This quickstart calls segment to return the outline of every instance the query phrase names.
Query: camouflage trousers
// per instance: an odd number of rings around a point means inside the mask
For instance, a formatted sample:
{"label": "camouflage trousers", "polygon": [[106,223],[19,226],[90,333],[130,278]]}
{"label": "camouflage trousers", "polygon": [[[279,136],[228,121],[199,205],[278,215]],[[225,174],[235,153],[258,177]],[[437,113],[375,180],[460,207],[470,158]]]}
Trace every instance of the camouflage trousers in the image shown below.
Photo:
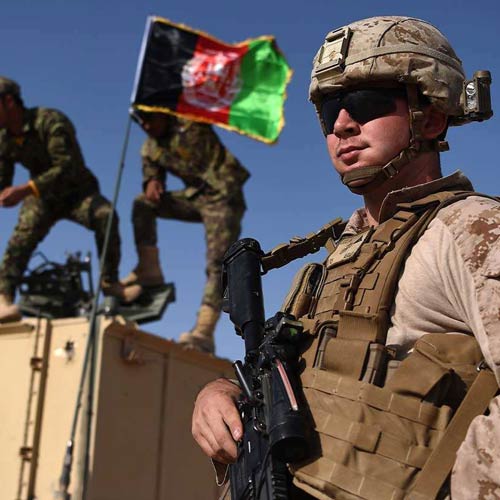
{"label": "camouflage trousers", "polygon": [[[83,197],[50,203],[33,196],[28,196],[24,201],[21,207],[17,224],[9,241],[0,266],[0,293],[13,296],[27,267],[30,257],[37,246],[45,237],[57,221],[64,219],[71,220],[93,231],[99,255],[103,247],[108,216],[111,209],[111,203],[97,191]],[[103,279],[110,281],[118,281],[118,269],[120,258],[120,238],[118,230],[118,218],[115,212],[103,272]]]}
{"label": "camouflage trousers", "polygon": [[206,274],[207,278],[201,302],[217,309],[221,309],[221,271],[223,256],[227,249],[239,236],[241,229],[241,220],[246,209],[243,194],[240,190],[231,199],[213,199],[208,195],[200,194],[190,197],[185,190],[165,192],[160,202],[156,205],[147,200],[143,194],[134,199],[132,218],[136,246],[146,245],[151,246],[157,246],[157,218],[174,219],[189,222],[200,222],[204,224],[206,245]]}

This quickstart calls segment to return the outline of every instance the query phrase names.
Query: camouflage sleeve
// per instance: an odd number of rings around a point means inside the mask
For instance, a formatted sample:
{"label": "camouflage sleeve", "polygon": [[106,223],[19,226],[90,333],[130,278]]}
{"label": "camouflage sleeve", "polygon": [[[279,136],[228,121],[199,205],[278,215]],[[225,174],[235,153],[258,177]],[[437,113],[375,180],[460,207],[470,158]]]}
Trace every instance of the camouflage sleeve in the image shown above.
{"label": "camouflage sleeve", "polygon": [[7,140],[5,136],[5,130],[0,132],[0,191],[12,185],[14,173],[14,161],[10,158],[8,149],[8,145]]}
{"label": "camouflage sleeve", "polygon": [[204,181],[217,193],[212,196],[212,200],[230,198],[236,193],[240,191],[242,186],[249,176],[248,172],[233,155],[223,144],[211,125],[193,122],[188,129],[188,137],[186,146],[190,147],[192,154],[192,162],[197,165],[202,165],[204,168]]}
{"label": "camouflage sleeve", "polygon": [[[465,313],[488,364],[500,382],[500,203],[485,198],[471,197],[466,200],[450,206],[441,220],[451,232],[467,273],[471,276],[474,285],[471,293],[462,298]],[[500,441],[500,397],[496,397],[490,404],[490,413],[486,416],[481,416],[474,419],[458,452],[452,476],[452,496],[453,500],[500,498],[500,449],[497,445]]]}
{"label": "camouflage sleeve", "polygon": [[500,441],[500,395],[490,403],[488,416],[476,417],[469,428],[465,439],[458,451],[456,460],[451,479],[451,491],[453,500],[487,499],[500,499],[500,451],[498,445]]}
{"label": "camouflage sleeve", "polygon": [[32,179],[39,191],[42,199],[46,193],[48,194],[61,189],[61,186],[65,185],[70,178],[76,178],[83,164],[80,148],[77,141],[75,131],[70,121],[61,114],[50,117],[44,127],[44,133],[46,146],[51,162],[47,169],[36,177]]}
{"label": "camouflage sleeve", "polygon": [[461,300],[466,321],[470,326],[480,346],[486,361],[495,374],[496,378],[500,383],[500,203],[487,198],[475,196],[454,204],[441,212],[445,212],[438,216],[451,234],[456,248],[461,258],[464,270],[472,280],[473,289],[470,296],[463,291]]}
{"label": "camouflage sleeve", "polygon": [[6,157],[0,156],[0,191],[12,185],[14,173],[14,164],[11,160]]}
{"label": "camouflage sleeve", "polygon": [[159,158],[161,155],[161,149],[156,145],[152,139],[148,138],[144,143],[141,149],[142,170],[143,178],[143,190],[145,190],[147,184],[150,180],[155,179],[161,181],[165,186],[166,178],[166,171],[158,162]]}
{"label": "camouflage sleeve", "polygon": [[190,122],[187,127],[187,132],[182,140],[185,144],[179,144],[179,147],[184,148],[189,148],[191,153],[192,162],[199,165],[205,164],[208,169],[211,161],[220,154],[219,150],[222,146],[211,125],[204,123],[194,122]]}

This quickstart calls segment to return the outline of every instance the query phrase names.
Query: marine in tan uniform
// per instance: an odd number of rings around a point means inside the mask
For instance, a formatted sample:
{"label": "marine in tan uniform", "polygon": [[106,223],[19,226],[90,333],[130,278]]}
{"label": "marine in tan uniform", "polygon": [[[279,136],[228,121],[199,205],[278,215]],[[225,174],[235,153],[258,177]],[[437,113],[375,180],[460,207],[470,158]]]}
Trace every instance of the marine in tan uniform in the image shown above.
{"label": "marine in tan uniform", "polygon": [[[173,219],[189,222],[203,223],[205,229],[206,249],[206,272],[207,278],[196,322],[191,331],[181,334],[179,341],[184,347],[214,353],[213,333],[221,311],[221,273],[222,259],[227,248],[238,238],[241,228],[241,220],[246,209],[242,188],[249,174],[235,157],[224,146],[210,125],[177,118],[168,114],[135,112],[133,116],[148,135],[141,150],[144,192],[135,199],[132,214],[135,241],[139,261],[133,272],[122,281],[126,284],[137,283],[143,286],[152,286],[162,284],[164,280],[157,248],[157,218]],[[167,173],[176,176],[184,182],[186,188],[176,191],[166,191]]]}
{"label": "marine in tan uniform", "polygon": [[[62,219],[69,219],[95,232],[96,247],[100,253],[104,243],[106,224],[112,206],[100,193],[97,179],[85,165],[73,125],[64,114],[56,110],[37,107],[25,109],[21,96],[19,84],[7,78],[0,76],[0,207],[12,207],[22,202],[18,223],[9,241],[0,266],[0,322],[20,319],[19,310],[13,301],[15,292],[35,248],[45,237],[56,222]],[[126,302],[135,299],[141,291],[138,287],[125,289],[118,281],[118,269],[120,258],[120,239],[118,231],[118,219],[115,213],[109,245],[104,264],[102,287],[104,294],[116,296]],[[25,184],[12,186],[15,163],[21,163],[30,172],[30,180]]]}
{"label": "marine in tan uniform", "polygon": [[[428,22],[405,17],[389,16],[363,20],[329,33],[314,60],[310,96],[317,112],[332,162],[344,185],[364,198],[364,206],[352,215],[340,238],[331,244],[315,297],[300,310],[286,301],[282,309],[296,313],[314,340],[304,355],[305,368],[300,377],[321,445],[307,463],[293,465],[294,483],[313,498],[365,499],[434,498],[423,493],[430,485],[418,479],[433,476],[432,468],[425,474],[425,465],[435,452],[455,409],[459,413],[468,383],[462,372],[465,366],[474,379],[478,370],[490,381],[490,413],[473,419],[456,457],[451,479],[439,493],[440,498],[450,490],[452,499],[500,498],[500,452],[497,445],[500,434],[500,398],[493,395],[500,381],[500,203],[495,199],[474,194],[469,180],[461,172],[442,178],[439,152],[446,150],[445,135],[447,126],[490,117],[490,113],[481,114],[470,96],[475,88],[464,88],[465,79],[461,62],[444,36]],[[241,390],[231,382],[221,378],[207,385],[198,395],[193,415],[193,434],[203,451],[219,464],[236,460],[236,442],[243,432],[234,402]],[[405,263],[387,267],[391,253],[398,254],[404,248]],[[381,352],[388,362],[372,363],[371,352]],[[384,282],[390,288],[392,278],[395,292],[383,299]]]}

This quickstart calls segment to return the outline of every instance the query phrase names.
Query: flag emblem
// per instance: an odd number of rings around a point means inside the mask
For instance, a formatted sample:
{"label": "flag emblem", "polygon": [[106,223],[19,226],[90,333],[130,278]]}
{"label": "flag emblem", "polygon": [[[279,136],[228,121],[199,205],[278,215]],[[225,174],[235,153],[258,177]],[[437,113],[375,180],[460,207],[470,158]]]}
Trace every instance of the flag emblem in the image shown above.
{"label": "flag emblem", "polygon": [[241,80],[239,76],[240,66],[239,54],[235,53],[210,51],[210,52],[197,54],[185,64],[182,70],[182,82],[184,87],[182,97],[190,105],[215,111],[228,107],[236,97],[241,88]]}

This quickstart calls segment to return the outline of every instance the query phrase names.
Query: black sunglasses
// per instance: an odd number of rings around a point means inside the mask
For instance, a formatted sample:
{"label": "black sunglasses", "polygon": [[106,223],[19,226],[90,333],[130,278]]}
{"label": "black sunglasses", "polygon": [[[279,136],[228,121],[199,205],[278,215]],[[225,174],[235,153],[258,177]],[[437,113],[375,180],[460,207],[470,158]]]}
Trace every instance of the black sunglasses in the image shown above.
{"label": "black sunglasses", "polygon": [[333,133],[334,125],[342,109],[345,109],[354,120],[361,124],[365,123],[388,114],[396,110],[396,98],[401,97],[406,97],[406,91],[402,88],[382,89],[372,89],[356,90],[336,93],[325,97],[320,106],[320,115],[324,125],[327,134]]}

